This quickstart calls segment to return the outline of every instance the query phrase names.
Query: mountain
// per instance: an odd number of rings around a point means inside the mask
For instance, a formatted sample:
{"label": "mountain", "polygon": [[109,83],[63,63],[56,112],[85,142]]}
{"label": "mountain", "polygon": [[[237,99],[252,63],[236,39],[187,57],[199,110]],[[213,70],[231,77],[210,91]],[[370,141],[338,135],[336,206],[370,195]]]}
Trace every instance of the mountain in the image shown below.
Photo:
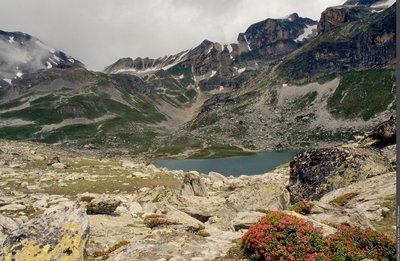
{"label": "mountain", "polygon": [[31,35],[19,32],[8,32],[0,30],[0,78],[2,79],[10,84],[13,79],[20,78],[24,74],[34,72],[41,69],[47,69],[55,67],[61,68],[66,67],[84,67],[84,65],[78,60],[68,55],[61,51],[51,48],[35,37],[31,36]]}
{"label": "mountain", "polygon": [[245,87],[235,92],[216,95],[205,102],[200,112],[187,126],[191,135],[206,137],[211,135],[216,143],[226,143],[241,147],[259,150],[300,149],[346,140],[353,134],[382,120],[395,110],[395,77],[394,73],[395,57],[395,33],[396,5],[355,21],[339,24],[326,32],[322,32],[303,46],[275,62],[268,68],[246,83]]}
{"label": "mountain", "polygon": [[[25,69],[20,77],[13,76],[14,71],[2,70],[14,77],[11,85],[0,78],[0,137],[10,139],[29,139],[51,143],[60,143],[81,148],[107,148],[108,152],[117,153],[142,154],[147,157],[217,157],[263,150],[300,149],[341,142],[393,113],[395,106],[394,100],[395,82],[394,70],[395,60],[395,5],[387,8],[388,2],[353,2],[340,6],[329,8],[322,13],[319,22],[300,17],[295,13],[283,18],[263,20],[252,25],[238,35],[237,43],[225,44],[205,40],[196,47],[171,55],[159,58],[121,58],[102,72],[87,71],[75,58],[72,62],[57,51],[42,47],[46,56],[35,56],[40,65],[31,70]],[[56,53],[61,61],[50,68],[43,68]],[[39,40],[30,36],[32,46],[38,46]],[[31,50],[26,45],[22,45],[23,50]],[[18,40],[21,44],[27,41]]]}
{"label": "mountain", "polygon": [[[300,81],[318,77],[328,73],[338,73],[353,70],[361,70],[386,67],[394,64],[396,56],[396,7],[395,5],[385,11],[364,17],[359,17],[354,21],[343,22],[341,26],[336,26],[322,34],[316,39],[297,52],[287,56],[284,61],[277,70],[287,81]],[[324,20],[326,16],[322,15],[321,20],[319,24],[325,24]],[[353,7],[348,10],[359,10],[358,7]],[[298,70],[299,66],[303,70]]]}
{"label": "mountain", "polygon": [[244,33],[240,33],[238,37],[238,41],[242,49],[250,51],[246,56],[254,59],[255,58],[264,62],[273,61],[282,57],[300,47],[309,39],[316,35],[317,22],[307,18],[300,18],[296,12],[290,15],[281,19],[268,19],[251,25]]}

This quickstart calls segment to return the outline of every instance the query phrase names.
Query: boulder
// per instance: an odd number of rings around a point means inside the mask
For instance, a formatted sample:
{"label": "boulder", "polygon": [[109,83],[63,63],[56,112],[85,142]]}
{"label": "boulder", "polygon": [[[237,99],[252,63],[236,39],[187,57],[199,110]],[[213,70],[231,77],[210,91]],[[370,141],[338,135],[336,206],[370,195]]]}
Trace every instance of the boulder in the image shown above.
{"label": "boulder", "polygon": [[312,200],[318,200],[326,193],[375,176],[384,174],[392,171],[392,167],[387,158],[381,155],[380,152],[372,148],[352,147],[343,147],[337,147],[308,150],[297,155],[294,158],[290,163],[290,173],[289,190],[291,194],[291,202],[295,203],[303,199]]}
{"label": "boulder", "polygon": [[280,211],[288,209],[289,200],[290,196],[288,190],[282,184],[276,183],[256,183],[241,189],[236,189],[227,199],[227,203],[238,212],[245,211],[273,210]]}
{"label": "boulder", "polygon": [[232,220],[232,224],[235,230],[246,229],[258,222],[260,218],[261,217],[265,215],[265,213],[252,211],[250,212],[239,212],[236,217]]}
{"label": "boulder", "polygon": [[192,173],[188,173],[184,175],[183,183],[181,189],[181,195],[186,196],[208,196],[208,193],[205,185],[201,178],[198,174]]}
{"label": "boulder", "polygon": [[121,200],[102,198],[96,198],[92,200],[91,200],[89,204],[87,206],[87,213],[90,214],[112,214],[121,203]]}
{"label": "boulder", "polygon": [[372,132],[366,137],[370,137],[376,141],[377,142],[373,145],[380,146],[384,146],[391,145],[396,143],[396,116],[391,116],[389,120],[383,122],[373,129]]}
{"label": "boulder", "polygon": [[4,260],[83,260],[84,256],[84,250],[88,239],[89,229],[89,225],[87,216],[83,208],[56,206],[47,210],[43,215],[28,222],[8,236],[4,242],[3,247],[3,255]]}
{"label": "boulder", "polygon": [[165,213],[166,212],[165,216],[168,222],[172,223],[173,224],[182,225],[185,227],[198,227],[204,224],[197,219],[171,206],[167,206],[163,209]]}
{"label": "boulder", "polygon": [[143,213],[143,209],[141,205],[137,202],[132,202],[129,206],[129,212],[130,212],[132,216],[137,216],[137,214],[142,213]]}

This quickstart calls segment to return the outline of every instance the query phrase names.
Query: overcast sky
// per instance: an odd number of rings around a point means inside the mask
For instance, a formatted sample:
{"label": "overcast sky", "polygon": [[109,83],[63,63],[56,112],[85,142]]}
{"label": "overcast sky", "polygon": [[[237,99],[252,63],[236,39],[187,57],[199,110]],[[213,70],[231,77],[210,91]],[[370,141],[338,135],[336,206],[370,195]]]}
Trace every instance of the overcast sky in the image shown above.
{"label": "overcast sky", "polygon": [[222,43],[235,42],[238,34],[245,31],[250,24],[269,18],[278,18],[296,12],[301,16],[309,17],[318,20],[322,11],[327,7],[341,4],[346,0],[204,0],[0,0],[0,29],[7,31],[21,31],[36,36],[50,46],[63,51],[80,60],[90,69],[101,70],[108,65],[123,57],[158,57],[179,52],[196,46],[205,39]]}

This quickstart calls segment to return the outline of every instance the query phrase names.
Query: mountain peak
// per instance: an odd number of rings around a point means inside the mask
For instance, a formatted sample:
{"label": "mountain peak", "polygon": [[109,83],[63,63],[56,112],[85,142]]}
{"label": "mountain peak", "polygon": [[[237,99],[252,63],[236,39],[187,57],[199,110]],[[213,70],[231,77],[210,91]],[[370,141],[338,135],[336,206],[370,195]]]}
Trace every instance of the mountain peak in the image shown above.
{"label": "mountain peak", "polygon": [[0,30],[0,78],[10,82],[15,78],[19,78],[24,74],[34,72],[41,69],[49,69],[55,67],[63,68],[73,66],[84,67],[84,65],[79,61],[61,51],[51,48],[37,38],[28,34],[19,32],[8,32]]}

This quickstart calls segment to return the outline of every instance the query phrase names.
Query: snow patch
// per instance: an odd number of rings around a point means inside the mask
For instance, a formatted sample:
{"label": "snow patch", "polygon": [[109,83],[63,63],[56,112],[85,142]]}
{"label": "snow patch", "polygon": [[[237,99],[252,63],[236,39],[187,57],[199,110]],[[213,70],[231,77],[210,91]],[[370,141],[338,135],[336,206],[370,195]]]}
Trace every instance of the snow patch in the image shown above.
{"label": "snow patch", "polygon": [[183,79],[184,78],[184,74],[181,74],[179,77],[179,79]]}
{"label": "snow patch", "polygon": [[53,58],[57,60],[58,61],[62,60],[58,57],[59,56],[54,55],[53,54]]}
{"label": "snow patch", "polygon": [[245,67],[243,68],[238,69],[238,72],[239,74],[244,72],[246,69]]}
{"label": "snow patch", "polygon": [[46,61],[46,63],[47,69],[48,69],[52,68],[52,64],[48,61]]}
{"label": "snow patch", "polygon": [[206,54],[209,54],[212,50],[214,47],[215,46],[211,46],[207,51]]}
{"label": "snow patch", "polygon": [[75,60],[72,58],[68,58],[68,61],[72,63],[75,63]]}
{"label": "snow patch", "polygon": [[311,35],[312,37],[313,32],[317,30],[317,25],[306,25],[306,27],[304,29],[304,33],[299,36],[293,41],[299,42],[304,40],[305,39],[310,37]]}
{"label": "snow patch", "polygon": [[10,36],[8,42],[11,43],[11,44],[15,42],[14,40],[14,36]]}
{"label": "snow patch", "polygon": [[229,45],[228,43],[227,48],[230,54],[233,50],[232,46],[230,43]]}
{"label": "snow patch", "polygon": [[49,58],[50,62],[56,65],[57,65],[57,61],[56,63],[53,59]]}
{"label": "snow patch", "polygon": [[7,78],[2,79],[11,85],[12,84],[12,80]]}
{"label": "snow patch", "polygon": [[137,72],[137,70],[133,68],[128,68],[130,69],[121,69],[117,70],[114,72],[112,72],[116,74],[120,73],[133,72]]}
{"label": "snow patch", "polygon": [[252,51],[251,46],[250,48],[250,43],[247,38],[245,34],[244,33],[244,38],[247,44],[248,51]]}
{"label": "snow patch", "polygon": [[385,1],[381,1],[370,6],[373,8],[387,8],[391,6],[395,3],[396,3],[396,0],[389,0]]}
{"label": "snow patch", "polygon": [[217,72],[217,71],[212,70],[210,78],[212,78]]}
{"label": "snow patch", "polygon": [[18,73],[17,71],[16,76],[20,78],[23,76],[23,73],[19,72]]}

